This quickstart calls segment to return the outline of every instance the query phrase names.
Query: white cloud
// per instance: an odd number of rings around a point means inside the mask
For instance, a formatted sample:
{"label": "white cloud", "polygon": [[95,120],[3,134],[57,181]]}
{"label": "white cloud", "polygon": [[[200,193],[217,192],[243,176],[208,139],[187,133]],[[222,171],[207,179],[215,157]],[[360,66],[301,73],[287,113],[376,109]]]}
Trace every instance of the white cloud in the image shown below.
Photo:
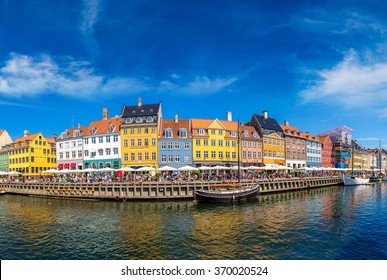
{"label": "white cloud", "polygon": [[85,42],[87,47],[92,54],[96,54],[98,52],[98,48],[97,44],[93,35],[94,31],[94,26],[98,20],[98,16],[101,9],[101,0],[84,0],[83,2],[84,6],[82,12],[82,18],[81,22],[80,29],[84,36]]}
{"label": "white cloud", "polygon": [[373,60],[361,61],[357,52],[351,49],[345,56],[344,59],[332,68],[319,71],[316,74],[317,78],[312,81],[311,85],[301,92],[301,96],[305,102],[319,101],[326,102],[352,108],[358,108],[368,106],[382,105],[383,104],[387,105],[387,62],[376,62]]}
{"label": "white cloud", "polygon": [[206,76],[196,76],[193,81],[189,81],[184,84],[180,84],[174,83],[170,81],[162,81],[159,86],[159,90],[164,91],[172,91],[178,93],[190,94],[195,95],[211,94],[218,93],[237,81],[239,79],[235,77],[225,78],[221,78],[211,79]]}
{"label": "white cloud", "polygon": [[47,55],[43,55],[35,57],[13,53],[0,69],[0,96],[8,98],[35,97],[47,94],[56,94],[78,98],[93,98],[113,95],[142,93],[146,92],[199,95],[214,94],[222,91],[239,79],[235,77],[210,79],[208,76],[195,76],[193,80],[188,80],[176,82],[166,81],[157,82],[148,78],[141,79],[136,77],[107,77],[103,75],[98,75],[90,63],[86,61],[75,61],[70,58],[60,59],[61,63],[57,63],[53,58]]}
{"label": "white cloud", "polygon": [[136,93],[150,90],[149,86],[135,78],[107,78],[103,76],[94,74],[94,70],[88,62],[80,61],[72,61],[62,65],[58,65],[51,57],[44,55],[35,58],[30,56],[12,53],[10,58],[0,70],[0,96],[11,97],[32,97],[49,93],[53,93],[80,98],[90,98],[101,93],[107,95],[111,94],[132,93]]}

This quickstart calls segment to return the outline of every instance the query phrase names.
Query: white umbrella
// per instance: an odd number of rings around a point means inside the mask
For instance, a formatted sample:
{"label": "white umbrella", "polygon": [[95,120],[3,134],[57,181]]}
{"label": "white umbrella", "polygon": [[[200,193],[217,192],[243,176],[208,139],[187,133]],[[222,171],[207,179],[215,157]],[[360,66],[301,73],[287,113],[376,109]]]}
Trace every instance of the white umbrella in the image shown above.
{"label": "white umbrella", "polygon": [[278,170],[278,167],[276,165],[268,164],[265,166],[264,165],[264,169],[267,170]]}
{"label": "white umbrella", "polygon": [[288,170],[293,169],[287,166],[279,165],[277,166],[278,170]]}
{"label": "white umbrella", "polygon": [[217,166],[212,167],[212,169],[217,170],[228,170],[231,168],[226,166],[221,166],[217,165]]}
{"label": "white umbrella", "polygon": [[136,169],[129,167],[123,167],[117,170],[120,170],[118,171],[128,172],[132,172],[136,170]]}
{"label": "white umbrella", "polygon": [[42,171],[42,173],[56,173],[59,171],[56,169],[50,169]]}
{"label": "white umbrella", "polygon": [[180,171],[197,171],[200,169],[187,165],[185,166],[184,166],[178,169]]}
{"label": "white umbrella", "polygon": [[203,170],[212,170],[213,168],[209,166],[200,166],[198,169],[202,171]]}
{"label": "white umbrella", "polygon": [[93,168],[87,168],[80,171],[85,172],[94,172],[97,170]]}
{"label": "white umbrella", "polygon": [[1,171],[0,172],[0,176],[7,175],[8,173],[9,172]]}
{"label": "white umbrella", "polygon": [[249,170],[263,170],[264,168],[265,167],[254,166],[250,166],[246,168]]}
{"label": "white umbrella", "polygon": [[145,166],[146,167],[142,167],[135,170],[137,172],[144,172],[151,171],[155,171],[156,169],[151,167]]}
{"label": "white umbrella", "polygon": [[108,167],[104,167],[106,168],[97,169],[96,172],[110,172],[115,171],[115,169]]}
{"label": "white umbrella", "polygon": [[7,175],[22,175],[22,173],[20,172],[15,171],[11,171],[7,173],[9,174]]}
{"label": "white umbrella", "polygon": [[158,168],[158,171],[176,171],[177,169],[178,168],[171,167],[167,165],[165,166],[164,166],[160,168]]}

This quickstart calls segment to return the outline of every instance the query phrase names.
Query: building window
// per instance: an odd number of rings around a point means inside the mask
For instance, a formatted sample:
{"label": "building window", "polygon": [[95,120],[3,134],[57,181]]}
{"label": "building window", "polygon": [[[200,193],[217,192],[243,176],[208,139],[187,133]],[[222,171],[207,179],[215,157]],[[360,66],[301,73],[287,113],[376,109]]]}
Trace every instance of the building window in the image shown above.
{"label": "building window", "polygon": [[113,148],[113,152],[116,156],[118,153],[118,148]]}
{"label": "building window", "polygon": [[201,152],[200,151],[196,151],[196,158],[201,158]]}
{"label": "building window", "polygon": [[166,150],[166,144],[167,143],[163,142],[161,144],[161,150]]}
{"label": "building window", "polygon": [[179,133],[179,137],[182,138],[187,138],[187,133],[186,129],[180,129]]}
{"label": "building window", "polygon": [[184,144],[184,148],[185,150],[189,150],[190,148],[190,146],[188,142],[185,142]]}
{"label": "building window", "polygon": [[168,162],[173,162],[173,155],[168,155]]}
{"label": "building window", "polygon": [[162,155],[161,158],[161,162],[165,163],[166,161],[166,155]]}
{"label": "building window", "polygon": [[199,129],[198,133],[200,134],[198,135],[204,135],[204,129]]}
{"label": "building window", "polygon": [[[130,146],[133,146],[131,147],[135,146],[135,141],[136,140],[132,139],[130,141]],[[124,140],[124,142],[126,141],[128,140]]]}
{"label": "building window", "polygon": [[152,152],[152,160],[156,160],[156,152]]}
{"label": "building window", "polygon": [[184,155],[184,163],[189,163],[190,159],[189,155]]}
{"label": "building window", "polygon": [[150,153],[146,152],[144,154],[144,158],[147,162],[149,159],[149,154]]}
{"label": "building window", "polygon": [[173,134],[171,129],[166,129],[165,132],[165,138],[172,138],[173,136]]}

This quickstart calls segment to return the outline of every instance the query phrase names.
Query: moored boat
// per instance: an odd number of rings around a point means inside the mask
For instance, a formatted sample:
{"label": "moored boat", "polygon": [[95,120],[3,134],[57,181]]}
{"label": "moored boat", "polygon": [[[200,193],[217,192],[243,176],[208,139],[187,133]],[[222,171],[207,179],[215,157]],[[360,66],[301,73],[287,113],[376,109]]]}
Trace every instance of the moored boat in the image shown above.
{"label": "moored boat", "polygon": [[240,202],[249,200],[253,199],[257,197],[259,193],[260,187],[258,184],[247,187],[236,187],[235,184],[221,184],[217,185],[214,185],[212,190],[197,190],[194,195],[195,200],[199,202],[206,202],[227,203]]}
{"label": "moored boat", "polygon": [[4,191],[4,190],[0,190],[0,195],[7,193]]}
{"label": "moored boat", "polygon": [[343,181],[345,186],[349,186],[360,185],[368,184],[370,180],[369,178],[364,178],[352,176],[347,176],[343,175]]}

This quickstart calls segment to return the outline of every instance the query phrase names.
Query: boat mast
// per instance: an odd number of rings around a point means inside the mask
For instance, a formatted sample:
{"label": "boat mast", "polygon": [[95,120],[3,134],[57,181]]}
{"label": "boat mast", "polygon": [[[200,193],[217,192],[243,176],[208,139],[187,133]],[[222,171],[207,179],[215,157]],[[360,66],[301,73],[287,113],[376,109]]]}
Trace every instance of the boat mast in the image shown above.
{"label": "boat mast", "polygon": [[238,151],[237,155],[238,165],[238,182],[240,185],[240,126],[239,117],[238,119],[238,123],[237,130],[238,128],[237,134],[238,132],[237,137],[237,147]]}
{"label": "boat mast", "polygon": [[381,174],[382,164],[382,158],[381,143],[381,139],[379,139],[379,166],[380,170],[379,174]]}

